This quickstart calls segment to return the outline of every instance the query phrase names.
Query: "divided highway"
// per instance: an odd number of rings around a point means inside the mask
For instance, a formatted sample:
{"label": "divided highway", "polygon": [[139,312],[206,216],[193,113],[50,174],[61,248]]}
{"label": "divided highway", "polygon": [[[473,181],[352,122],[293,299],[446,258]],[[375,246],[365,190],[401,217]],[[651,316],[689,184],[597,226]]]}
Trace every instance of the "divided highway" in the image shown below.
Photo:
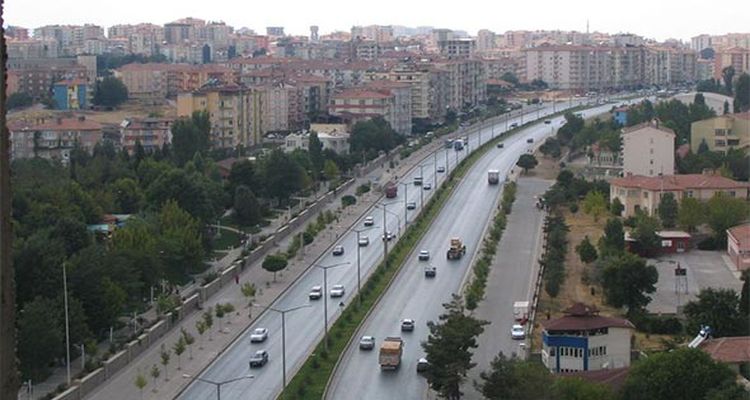
{"label": "divided highway", "polygon": [[[536,144],[555,127],[559,127],[561,118],[557,118],[551,125],[538,124],[505,141],[505,149],[494,149],[481,159],[464,180],[420,246],[430,250],[438,270],[436,279],[424,282],[422,266],[415,261],[406,266],[366,326],[373,327],[365,333],[375,335],[379,342],[387,335],[398,333],[398,318],[409,317],[417,319],[417,330],[407,337],[405,359],[408,369],[397,375],[405,380],[397,395],[380,384],[380,373],[373,353],[365,355],[347,353],[346,357],[355,363],[339,370],[354,375],[345,377],[343,386],[335,388],[339,395],[330,398],[417,398],[425,382],[414,377],[412,366],[421,351],[419,343],[426,335],[425,321],[437,318],[441,305],[458,287],[499,190],[497,186],[487,188],[486,172],[490,167],[503,171],[502,176],[513,166],[519,154],[531,147],[525,139],[532,136]],[[251,374],[255,378],[241,380],[221,386],[222,397],[232,399],[274,399],[282,390],[282,319],[280,313],[268,310],[200,375],[201,379],[220,382]],[[308,294],[313,286],[323,286],[323,269],[311,267],[271,305],[274,309],[286,310],[301,306],[305,307],[285,314],[287,383],[322,337],[324,329],[324,300],[309,300]],[[412,184],[414,176],[420,176],[420,168],[416,167],[399,180],[398,196],[393,199],[381,198],[380,204],[386,203],[386,230],[397,234],[404,231],[404,212],[410,221],[421,207],[420,197],[426,202],[434,190],[435,170],[448,160],[447,172],[437,174],[437,185],[441,184],[445,177],[468,152],[441,148],[435,156],[428,156],[423,162],[424,183],[433,184],[433,191]],[[336,284],[344,285],[346,293],[342,298],[328,298],[328,325],[332,324],[340,313],[340,302],[347,304],[357,292],[357,233],[349,229],[335,244],[344,246],[344,255],[334,256],[329,253],[316,262],[322,266],[345,263],[327,271],[328,291]],[[360,280],[364,283],[375,265],[382,260],[384,247],[381,238],[383,231],[383,207],[375,207],[368,215],[373,217],[375,228],[360,234],[369,238],[369,246],[360,247]],[[194,400],[215,399],[216,386],[194,380],[178,398]],[[451,235],[461,236],[467,242],[468,252],[462,260],[446,264],[445,251]],[[249,369],[249,359],[255,350],[268,350],[269,362],[261,368]],[[270,334],[264,343],[250,343],[250,332],[257,327],[267,328]],[[479,145],[478,133],[476,127],[467,129],[471,151]],[[526,115],[525,120],[552,112],[552,106],[546,106]],[[483,143],[490,139],[491,129],[486,122],[482,132]],[[495,122],[494,133],[498,134],[504,130],[506,123]],[[407,202],[416,202],[417,210],[404,210]],[[363,229],[364,215],[353,229]],[[520,117],[513,117],[508,123],[520,122]],[[408,388],[409,397],[403,396]]]}

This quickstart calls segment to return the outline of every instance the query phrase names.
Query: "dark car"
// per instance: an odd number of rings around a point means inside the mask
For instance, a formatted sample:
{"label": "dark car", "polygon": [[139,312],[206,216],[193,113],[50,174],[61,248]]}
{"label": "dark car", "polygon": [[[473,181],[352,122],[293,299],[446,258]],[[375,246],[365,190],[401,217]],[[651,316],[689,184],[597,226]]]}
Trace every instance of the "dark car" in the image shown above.
{"label": "dark car", "polygon": [[528,138],[527,141],[527,143],[533,143],[534,139],[532,138]]}
{"label": "dark car", "polygon": [[501,142],[497,144],[496,147],[499,148],[504,148],[504,144],[505,143]]}
{"label": "dark car", "polygon": [[265,350],[258,350],[250,359],[249,364],[251,368],[262,367],[267,363],[269,359],[268,352]]}
{"label": "dark car", "polygon": [[343,255],[345,251],[343,246],[339,245],[335,246],[332,252],[332,253],[334,256],[338,256]]}

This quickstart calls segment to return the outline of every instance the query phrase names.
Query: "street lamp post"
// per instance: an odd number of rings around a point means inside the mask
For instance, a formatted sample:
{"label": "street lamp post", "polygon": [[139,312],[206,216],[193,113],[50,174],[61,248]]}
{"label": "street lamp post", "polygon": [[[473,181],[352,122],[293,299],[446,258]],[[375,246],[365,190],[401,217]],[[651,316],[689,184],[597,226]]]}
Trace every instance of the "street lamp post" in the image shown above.
{"label": "street lamp post", "polygon": [[405,227],[407,223],[408,225],[407,207],[408,195],[408,183],[401,183],[404,187],[404,221]]}
{"label": "street lamp post", "polygon": [[285,354],[286,356],[285,341],[285,315],[290,312],[298,310],[302,308],[311,307],[311,304],[305,304],[298,306],[285,309],[284,310],[275,308],[268,306],[257,305],[253,304],[255,306],[267,309],[281,314],[282,320],[282,378],[283,388],[287,387],[286,386],[286,361]]}
{"label": "street lamp post", "polygon": [[353,229],[357,234],[357,290],[357,294],[358,300],[361,304],[361,283],[360,260],[360,251],[361,249],[359,245],[360,233],[370,230],[378,228],[376,225],[371,227],[357,230],[358,229]]}
{"label": "street lamp post", "polygon": [[[433,189],[436,190],[437,190],[437,152],[435,152],[433,153],[434,157],[433,164],[434,169],[433,174],[434,180]],[[406,222],[404,224],[406,227]]]}
{"label": "street lamp post", "polygon": [[[327,325],[327,300],[328,296],[327,283],[327,269],[339,267],[350,264],[349,262],[343,262],[335,264],[323,266],[325,265],[313,264],[314,268],[315,267],[323,270],[324,274],[324,291],[323,295],[324,303],[324,344],[327,349],[327,334],[328,330]],[[356,245],[359,246],[359,244]]]}
{"label": "street lamp post", "polygon": [[198,377],[187,374],[183,374],[182,377],[186,379],[190,379],[214,385],[216,386],[217,400],[221,400],[221,386],[230,383],[240,380],[245,379],[252,379],[255,377],[252,375],[247,375],[220,382],[213,381],[211,380]]}

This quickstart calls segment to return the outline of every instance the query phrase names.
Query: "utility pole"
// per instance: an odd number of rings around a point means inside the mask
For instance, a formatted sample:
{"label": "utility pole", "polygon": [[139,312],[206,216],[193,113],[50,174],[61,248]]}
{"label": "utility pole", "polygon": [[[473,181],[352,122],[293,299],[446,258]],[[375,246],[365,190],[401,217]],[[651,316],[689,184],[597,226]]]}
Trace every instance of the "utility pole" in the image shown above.
{"label": "utility pole", "polygon": [[6,70],[7,52],[3,26],[4,22],[3,16],[4,0],[0,0],[0,166],[0,398],[7,399],[17,398],[20,383],[16,368],[16,332],[14,274],[11,255],[12,243],[11,210],[10,149],[9,133],[6,124]]}

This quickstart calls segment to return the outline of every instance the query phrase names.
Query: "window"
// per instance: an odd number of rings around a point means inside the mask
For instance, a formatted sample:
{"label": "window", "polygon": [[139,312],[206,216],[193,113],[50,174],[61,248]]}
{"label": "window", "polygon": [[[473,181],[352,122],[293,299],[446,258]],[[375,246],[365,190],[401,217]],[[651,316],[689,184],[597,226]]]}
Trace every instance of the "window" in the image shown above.
{"label": "window", "polygon": [[729,195],[730,197],[734,197],[736,196],[736,192],[734,191],[729,191]]}
{"label": "window", "polygon": [[649,196],[648,197],[648,192],[644,191],[643,193],[643,197],[647,199]]}
{"label": "window", "polygon": [[654,154],[654,150],[652,147],[650,150],[650,154]]}
{"label": "window", "polygon": [[715,146],[718,147],[724,147],[726,144],[725,140],[721,140],[717,139],[715,141]]}
{"label": "window", "polygon": [[686,191],[685,196],[688,197],[692,198],[693,196],[693,191],[689,190],[690,191]]}

